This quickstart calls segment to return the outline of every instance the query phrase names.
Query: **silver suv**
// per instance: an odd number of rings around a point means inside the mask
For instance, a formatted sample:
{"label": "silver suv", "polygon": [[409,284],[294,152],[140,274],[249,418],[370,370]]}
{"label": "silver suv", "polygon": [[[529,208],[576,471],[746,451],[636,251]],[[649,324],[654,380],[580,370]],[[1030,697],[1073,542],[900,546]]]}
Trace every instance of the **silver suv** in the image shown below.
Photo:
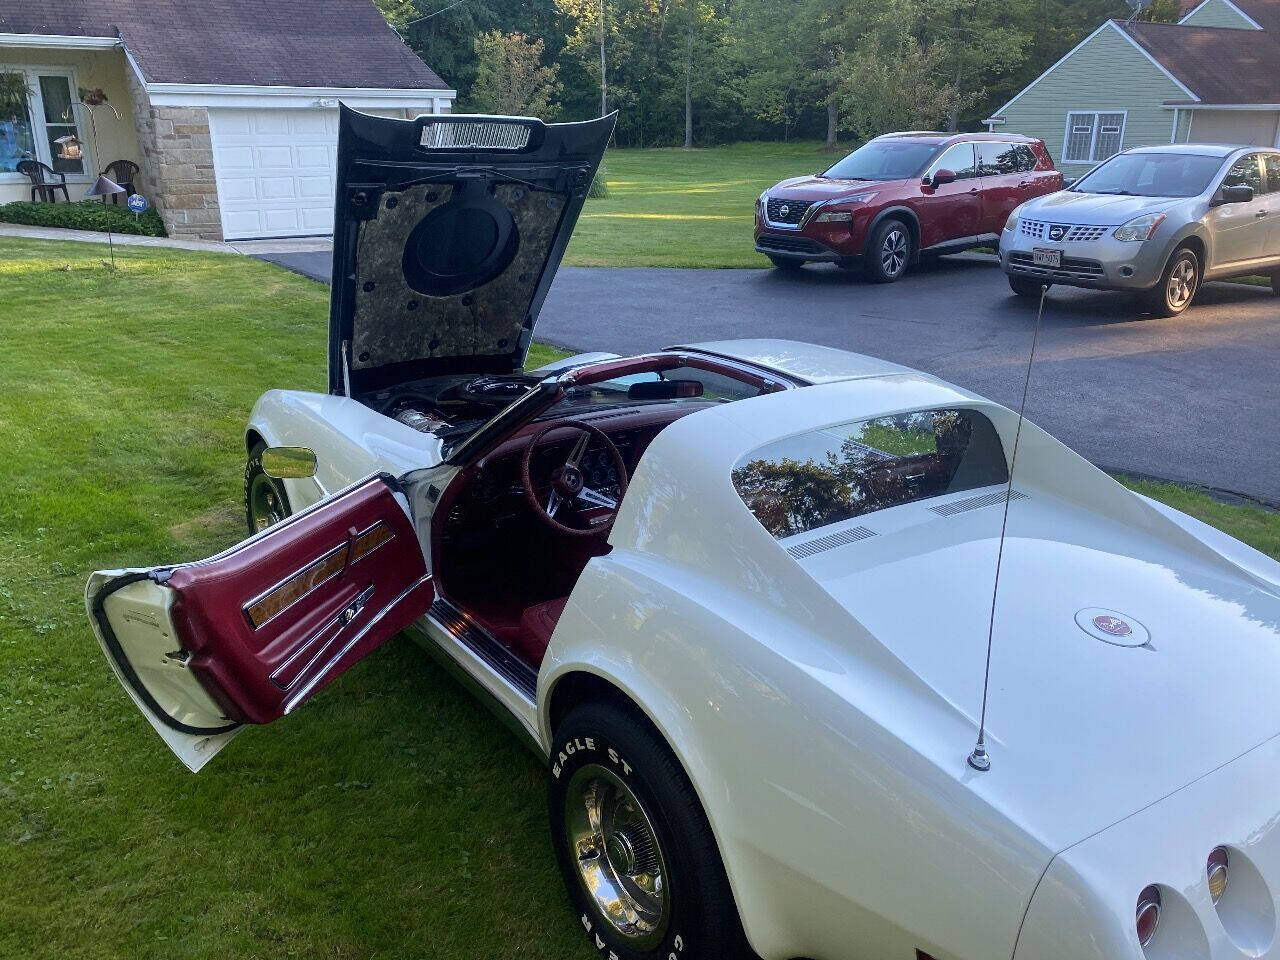
{"label": "silver suv", "polygon": [[1014,209],[1001,233],[1000,258],[1013,292],[1021,296],[1039,296],[1041,285],[1058,283],[1081,287],[1141,291],[1152,314],[1173,317],[1188,308],[1203,281],[1250,274],[1270,274],[1273,291],[1280,295],[1280,150],[1216,145],[1178,144],[1126,150],[1097,166],[1068,189],[1029,201]]}

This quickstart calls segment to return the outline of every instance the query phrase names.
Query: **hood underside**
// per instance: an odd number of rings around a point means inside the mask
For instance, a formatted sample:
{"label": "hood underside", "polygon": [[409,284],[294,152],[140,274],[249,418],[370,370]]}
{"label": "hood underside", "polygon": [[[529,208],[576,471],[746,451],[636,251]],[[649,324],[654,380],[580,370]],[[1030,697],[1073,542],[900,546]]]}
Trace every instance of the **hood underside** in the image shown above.
{"label": "hood underside", "polygon": [[531,118],[429,115],[410,121],[369,116],[343,107],[340,116],[329,354],[329,392],[353,395],[435,375],[514,372],[523,366],[537,316],[573,230],[614,125],[613,115],[584,123],[546,124]]}

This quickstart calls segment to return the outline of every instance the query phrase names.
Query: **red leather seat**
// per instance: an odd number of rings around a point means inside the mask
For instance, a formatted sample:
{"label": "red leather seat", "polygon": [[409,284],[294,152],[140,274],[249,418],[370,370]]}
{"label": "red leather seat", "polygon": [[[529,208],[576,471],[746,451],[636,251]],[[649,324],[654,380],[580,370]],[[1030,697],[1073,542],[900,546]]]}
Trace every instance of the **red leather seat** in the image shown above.
{"label": "red leather seat", "polygon": [[568,597],[562,597],[546,601],[525,609],[521,617],[522,643],[527,656],[534,666],[539,665],[543,659],[553,631],[567,603]]}

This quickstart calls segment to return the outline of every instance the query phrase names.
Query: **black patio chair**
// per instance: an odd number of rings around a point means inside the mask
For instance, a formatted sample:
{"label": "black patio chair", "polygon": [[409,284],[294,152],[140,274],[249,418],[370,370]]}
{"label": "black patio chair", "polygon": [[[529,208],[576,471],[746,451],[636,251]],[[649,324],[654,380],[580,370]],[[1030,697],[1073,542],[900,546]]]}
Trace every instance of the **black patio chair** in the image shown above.
{"label": "black patio chair", "polygon": [[32,184],[31,195],[32,202],[36,201],[38,193],[42,202],[56,202],[56,191],[61,190],[66,201],[70,202],[65,174],[57,172],[47,165],[35,159],[25,159],[16,163],[16,171],[28,177]]}
{"label": "black patio chair", "polygon": [[[127,198],[136,192],[135,185],[136,178],[139,172],[139,166],[132,161],[121,159],[110,162],[101,173],[125,189],[125,194],[111,194],[111,203],[119,205],[121,195]],[[102,199],[104,204],[108,201],[105,195]]]}

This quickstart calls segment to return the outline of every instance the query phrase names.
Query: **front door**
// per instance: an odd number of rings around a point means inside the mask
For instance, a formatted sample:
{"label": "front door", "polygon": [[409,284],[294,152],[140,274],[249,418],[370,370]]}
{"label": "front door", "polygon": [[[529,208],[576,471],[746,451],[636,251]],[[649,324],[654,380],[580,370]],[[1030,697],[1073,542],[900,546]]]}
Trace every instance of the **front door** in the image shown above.
{"label": "front door", "polygon": [[429,609],[435,592],[407,506],[390,478],[371,477],[207,560],[166,567],[94,572],[85,593],[90,620],[110,664],[127,693],[172,750],[192,771],[198,770],[246,724],[268,724],[289,712]]}
{"label": "front door", "polygon": [[1218,205],[1209,211],[1209,220],[1214,239],[1213,267],[1227,267],[1261,257],[1268,228],[1269,207],[1277,206],[1265,192],[1265,184],[1259,154],[1248,154],[1234,163],[1224,178],[1222,186],[1250,185],[1254,193],[1253,201],[1245,203],[1227,203]]}
{"label": "front door", "polygon": [[982,207],[980,185],[973,143],[962,143],[951,146],[930,167],[925,177],[930,177],[939,170],[950,170],[956,174],[955,182],[931,186],[922,186],[920,203],[921,247],[925,248],[979,235]]}

